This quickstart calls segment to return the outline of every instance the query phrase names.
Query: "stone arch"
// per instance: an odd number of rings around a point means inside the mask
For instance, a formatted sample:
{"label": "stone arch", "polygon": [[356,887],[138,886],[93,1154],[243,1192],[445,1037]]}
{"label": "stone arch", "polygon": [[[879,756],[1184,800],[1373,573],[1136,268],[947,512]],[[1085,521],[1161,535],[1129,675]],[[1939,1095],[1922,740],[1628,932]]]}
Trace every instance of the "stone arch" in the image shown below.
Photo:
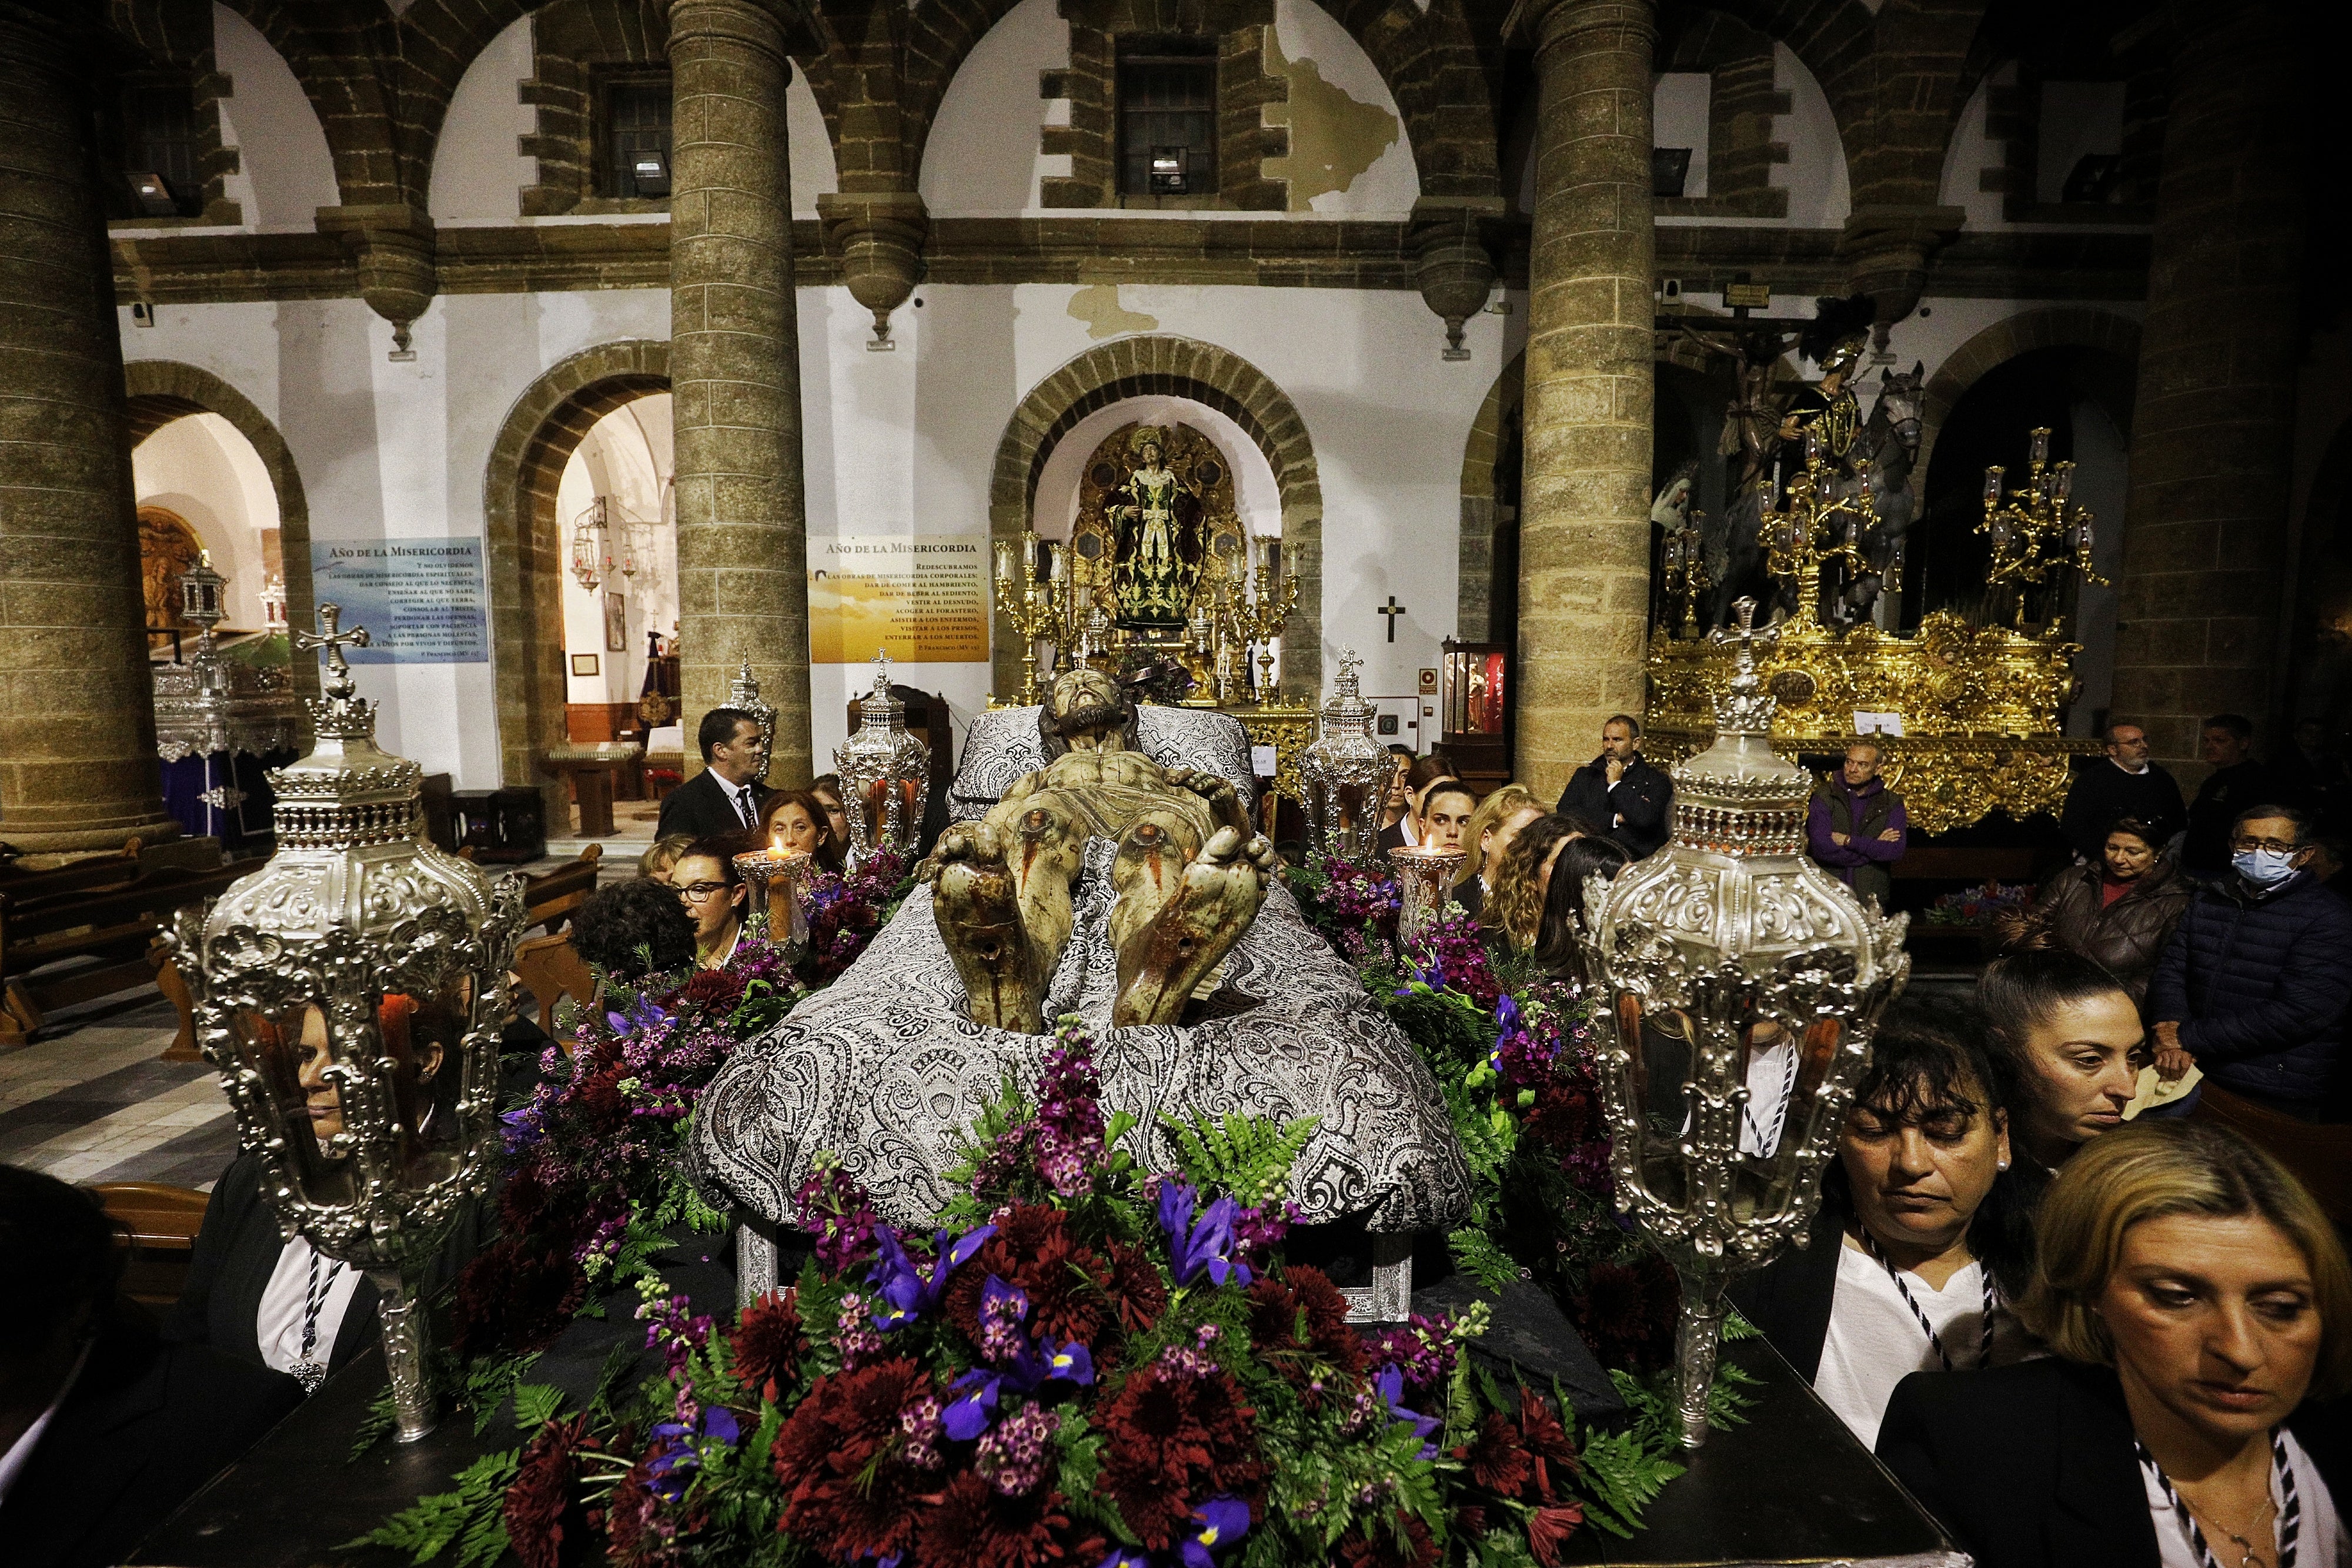
{"label": "stone arch", "polygon": [[1975,334],[1942,361],[1925,386],[1920,449],[1913,472],[1927,474],[1937,435],[1961,397],[1990,370],[2024,352],[2045,348],[2071,346],[2102,350],[2118,357],[2126,366],[2137,367],[2141,327],[2130,319],[2099,310],[2068,306],[2024,311],[1996,322]]}
{"label": "stone arch", "polygon": [[1498,590],[1508,602],[1516,603],[1516,583],[1497,584],[1496,572],[1507,564],[1497,560],[1498,532],[1517,516],[1505,517],[1504,509],[1512,504],[1496,495],[1496,473],[1507,436],[1523,403],[1526,354],[1523,350],[1505,365],[1488,390],[1465,439],[1461,476],[1461,518],[1458,545],[1457,634],[1464,642],[1491,641],[1496,630],[1494,609]]}
{"label": "stone arch", "polygon": [[561,586],[565,566],[556,505],[561,476],[575,448],[602,416],[641,397],[670,390],[667,341],[626,339],[585,349],[551,367],[529,386],[511,406],[490,449],[484,486],[485,552],[502,783],[540,788],[553,822],[566,807],[558,780],[542,767],[544,752],[565,742],[566,668]]}
{"label": "stone arch", "polygon": [[[1118,402],[1143,395],[1178,396],[1204,403],[1232,417],[1249,434],[1274,470],[1281,497],[1283,559],[1299,582],[1299,596],[1283,639],[1283,692],[1292,700],[1319,699],[1321,685],[1322,498],[1313,446],[1304,420],[1281,388],[1241,356],[1212,344],[1169,334],[1127,337],[1087,350],[1038,382],[1017,406],[998,445],[989,497],[992,540],[1016,540],[1033,516],[1036,487],[1056,443],[1089,413]],[[1001,695],[1017,690],[1021,661],[1014,632],[1000,618],[992,639],[994,685]]]}
{"label": "stone arch", "polygon": [[[168,423],[196,413],[212,413],[225,419],[247,440],[268,474],[277,497],[289,629],[315,627],[314,592],[310,570],[310,543],[307,501],[299,470],[283,438],[272,422],[242,392],[212,372],[175,361],[137,361],[125,363],[128,441],[133,448]],[[296,659],[290,668],[298,689],[313,696],[319,692],[316,661]]]}

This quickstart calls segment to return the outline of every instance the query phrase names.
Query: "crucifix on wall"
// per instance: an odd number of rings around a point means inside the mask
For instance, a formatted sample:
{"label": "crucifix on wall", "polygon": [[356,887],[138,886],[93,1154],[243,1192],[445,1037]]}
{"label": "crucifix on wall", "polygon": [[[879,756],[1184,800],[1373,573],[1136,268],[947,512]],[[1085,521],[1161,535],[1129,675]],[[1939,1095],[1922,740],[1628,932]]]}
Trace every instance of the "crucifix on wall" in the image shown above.
{"label": "crucifix on wall", "polygon": [[1398,618],[1406,612],[1406,608],[1398,604],[1391,593],[1386,604],[1376,608],[1376,612],[1388,618],[1386,641],[1392,644],[1395,641],[1395,633]]}

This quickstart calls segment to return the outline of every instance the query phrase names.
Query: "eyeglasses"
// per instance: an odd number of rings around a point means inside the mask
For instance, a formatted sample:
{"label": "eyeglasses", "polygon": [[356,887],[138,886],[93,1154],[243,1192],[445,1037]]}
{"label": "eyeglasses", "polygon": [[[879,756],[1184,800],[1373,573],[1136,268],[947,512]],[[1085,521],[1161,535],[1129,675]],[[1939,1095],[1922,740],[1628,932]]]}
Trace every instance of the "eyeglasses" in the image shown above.
{"label": "eyeglasses", "polygon": [[2231,850],[2240,852],[2264,851],[2292,854],[2299,846],[2292,841],[2284,841],[2270,839],[2259,839],[2247,836],[2238,836],[2231,841]]}
{"label": "eyeglasses", "polygon": [[682,902],[700,902],[727,890],[730,884],[723,882],[705,882],[693,883],[676,889]]}

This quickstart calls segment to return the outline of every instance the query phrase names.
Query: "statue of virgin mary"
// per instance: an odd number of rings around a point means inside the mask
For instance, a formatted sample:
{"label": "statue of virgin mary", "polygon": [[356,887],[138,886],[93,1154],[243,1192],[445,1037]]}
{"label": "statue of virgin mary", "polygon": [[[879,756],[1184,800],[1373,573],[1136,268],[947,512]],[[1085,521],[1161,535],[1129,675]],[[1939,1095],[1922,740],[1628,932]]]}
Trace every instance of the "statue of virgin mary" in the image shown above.
{"label": "statue of virgin mary", "polygon": [[1129,445],[1139,460],[1104,510],[1113,530],[1113,580],[1119,626],[1131,630],[1181,632],[1185,627],[1204,557],[1202,502],[1174,472],[1165,466],[1166,434],[1156,426],[1138,429]]}

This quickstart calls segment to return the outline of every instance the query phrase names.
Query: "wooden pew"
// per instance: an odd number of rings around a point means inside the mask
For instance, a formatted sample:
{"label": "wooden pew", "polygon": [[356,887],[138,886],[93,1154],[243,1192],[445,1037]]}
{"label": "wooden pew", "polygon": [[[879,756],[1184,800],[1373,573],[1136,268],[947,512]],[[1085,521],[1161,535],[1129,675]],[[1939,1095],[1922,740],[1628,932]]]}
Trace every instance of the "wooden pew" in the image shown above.
{"label": "wooden pew", "polygon": [[573,913],[596,889],[604,845],[593,841],[585,846],[577,859],[552,871],[526,879],[527,924],[539,926],[550,936],[559,931]]}
{"label": "wooden pew", "polygon": [[569,934],[551,934],[527,939],[517,947],[512,969],[540,1005],[540,1026],[571,1055],[577,1039],[559,1031],[557,1020],[559,1003],[567,997],[583,1008],[594,1002],[596,985],[593,971],[573,947]]}
{"label": "wooden pew", "polygon": [[178,1301],[192,1260],[193,1248],[207,1206],[207,1195],[193,1189],[150,1182],[103,1183],[89,1189],[99,1197],[130,1251],[122,1288],[131,1299],[156,1310],[168,1309]]}
{"label": "wooden pew", "polygon": [[[217,896],[256,863],[248,861],[201,872],[174,866],[139,871],[126,882],[77,890],[25,894],[0,887],[0,1051],[21,1047],[50,1009],[93,999],[149,982],[154,971],[146,953],[158,929],[182,906]],[[83,956],[99,962],[71,970],[39,973],[62,961]]]}

